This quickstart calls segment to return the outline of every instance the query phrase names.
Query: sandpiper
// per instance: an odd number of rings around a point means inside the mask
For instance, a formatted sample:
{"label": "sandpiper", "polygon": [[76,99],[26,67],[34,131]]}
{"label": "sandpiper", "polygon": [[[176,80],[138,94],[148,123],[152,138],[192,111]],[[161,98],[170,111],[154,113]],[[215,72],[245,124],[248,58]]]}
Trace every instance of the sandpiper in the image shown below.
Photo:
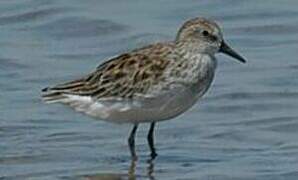
{"label": "sandpiper", "polygon": [[92,117],[110,122],[121,123],[129,123],[133,124],[133,128],[128,139],[129,148],[132,158],[136,160],[135,143],[135,134],[140,123],[151,123],[147,138],[151,153],[152,160],[157,156],[154,144],[154,129],[156,122],[168,120],[177,116],[184,112],[194,105],[199,98],[208,90],[213,80],[217,62],[215,54],[219,52],[227,54],[244,63],[245,59],[228,46],[224,40],[220,27],[214,22],[205,18],[197,17],[186,22],[181,26],[174,41],[153,44],[122,54],[114,58],[108,60],[97,67],[94,71],[79,79],[43,89],[42,96],[43,100],[48,103],[61,103],[69,106]]}

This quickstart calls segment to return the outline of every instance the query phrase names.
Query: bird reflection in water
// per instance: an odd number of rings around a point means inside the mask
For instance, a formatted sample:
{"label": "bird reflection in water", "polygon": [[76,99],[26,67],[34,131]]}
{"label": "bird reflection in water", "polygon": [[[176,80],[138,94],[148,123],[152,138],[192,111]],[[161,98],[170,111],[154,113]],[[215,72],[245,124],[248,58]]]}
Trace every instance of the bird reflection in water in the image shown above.
{"label": "bird reflection in water", "polygon": [[136,170],[137,162],[136,160],[132,160],[127,174],[123,174],[119,173],[120,174],[114,173],[103,173],[91,175],[87,175],[83,177],[83,179],[88,180],[133,180],[144,179],[155,180],[154,175],[154,161],[153,159],[149,159],[147,162],[146,173],[146,175],[136,175]]}

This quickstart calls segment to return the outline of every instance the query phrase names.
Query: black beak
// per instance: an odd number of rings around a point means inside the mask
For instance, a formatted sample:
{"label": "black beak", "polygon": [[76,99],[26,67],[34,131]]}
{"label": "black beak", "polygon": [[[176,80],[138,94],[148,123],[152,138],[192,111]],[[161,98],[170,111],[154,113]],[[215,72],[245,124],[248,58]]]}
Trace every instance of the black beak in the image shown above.
{"label": "black beak", "polygon": [[221,52],[230,56],[242,62],[243,63],[247,62],[246,61],[244,58],[237,53],[230,47],[224,42],[226,41],[222,41],[219,51],[220,52]]}

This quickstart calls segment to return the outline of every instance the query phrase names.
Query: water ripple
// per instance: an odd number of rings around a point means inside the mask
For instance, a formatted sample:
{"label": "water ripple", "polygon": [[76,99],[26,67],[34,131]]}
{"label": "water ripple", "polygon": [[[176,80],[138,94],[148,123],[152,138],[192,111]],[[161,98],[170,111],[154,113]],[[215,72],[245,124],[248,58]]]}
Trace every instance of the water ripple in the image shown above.
{"label": "water ripple", "polygon": [[296,17],[298,16],[298,12],[297,11],[293,11],[288,10],[288,11],[269,12],[265,12],[247,13],[229,14],[217,15],[211,16],[211,18],[222,21],[230,21],[234,22],[238,20],[241,21],[254,19],[257,20],[261,17],[264,19],[279,18],[285,18]]}
{"label": "water ripple", "polygon": [[29,65],[18,62],[21,61],[17,59],[5,58],[0,58],[0,69],[3,70],[13,70],[18,71],[19,69],[23,69],[31,67]]}
{"label": "water ripple", "polygon": [[[298,43],[298,1],[288,0],[281,2],[277,0],[265,1],[214,0],[190,1],[173,0],[153,1],[69,0],[1,0],[0,5],[0,89],[1,93],[0,106],[0,179],[78,179],[82,178],[99,179],[182,179],[252,179],[266,180],[271,179],[297,179],[298,155],[298,113],[297,47]],[[127,145],[127,136],[131,128],[129,125],[115,125],[93,120],[61,105],[44,105],[40,99],[40,89],[46,86],[79,77],[92,70],[106,57],[155,42],[172,40],[183,21],[198,16],[204,16],[216,19],[223,28],[225,39],[247,59],[248,63],[242,66],[230,61],[219,61],[218,70],[214,84],[203,100],[191,110],[173,120],[158,124],[156,131],[156,147],[159,155],[154,162],[147,163],[149,149],[146,138],[149,126],[143,125],[138,129],[136,142],[139,158],[130,177],[130,156]],[[228,58],[220,55],[219,59]]]}
{"label": "water ripple", "polygon": [[59,19],[49,23],[35,27],[34,29],[45,33],[50,36],[60,39],[67,38],[78,38],[98,36],[104,36],[117,33],[123,33],[129,29],[129,26],[107,20],[99,19],[95,19],[80,17],[64,17],[66,18]]}
{"label": "water ripple", "polygon": [[67,10],[64,8],[52,8],[50,9],[43,9],[26,12],[20,14],[16,14],[7,16],[0,16],[0,25],[18,24],[19,23],[31,22],[45,19],[46,18],[49,16],[55,15],[58,13],[64,12]]}
{"label": "water ripple", "polygon": [[257,25],[252,25],[245,27],[239,27],[231,29],[229,30],[233,33],[238,33],[250,35],[252,34],[255,35],[267,35],[265,36],[273,35],[277,35],[282,34],[287,35],[294,34],[294,35],[298,33],[298,27],[297,22],[291,22],[293,23],[289,23],[285,24],[286,23],[281,24]]}
{"label": "water ripple", "polygon": [[205,99],[207,99],[211,101],[226,100],[244,100],[255,101],[256,99],[260,100],[271,99],[279,98],[277,99],[289,99],[298,98],[298,92],[290,92],[284,91],[282,92],[234,92],[218,95],[211,97]]}

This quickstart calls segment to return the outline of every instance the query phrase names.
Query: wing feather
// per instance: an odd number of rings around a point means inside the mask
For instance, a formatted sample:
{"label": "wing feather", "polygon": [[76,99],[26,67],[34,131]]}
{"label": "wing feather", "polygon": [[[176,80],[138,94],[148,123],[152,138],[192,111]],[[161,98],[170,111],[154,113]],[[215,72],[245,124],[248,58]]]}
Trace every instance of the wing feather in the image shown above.
{"label": "wing feather", "polygon": [[43,89],[42,98],[47,102],[63,102],[67,95],[71,95],[88,96],[98,100],[105,98],[133,98],[137,94],[144,94],[155,84],[162,80],[163,73],[169,63],[169,58],[166,58],[173,48],[171,44],[162,44],[157,44],[151,45],[144,48],[133,51],[130,53],[126,53],[109,60],[97,67],[95,71],[88,75],[80,79],[61,84],[51,87]]}

